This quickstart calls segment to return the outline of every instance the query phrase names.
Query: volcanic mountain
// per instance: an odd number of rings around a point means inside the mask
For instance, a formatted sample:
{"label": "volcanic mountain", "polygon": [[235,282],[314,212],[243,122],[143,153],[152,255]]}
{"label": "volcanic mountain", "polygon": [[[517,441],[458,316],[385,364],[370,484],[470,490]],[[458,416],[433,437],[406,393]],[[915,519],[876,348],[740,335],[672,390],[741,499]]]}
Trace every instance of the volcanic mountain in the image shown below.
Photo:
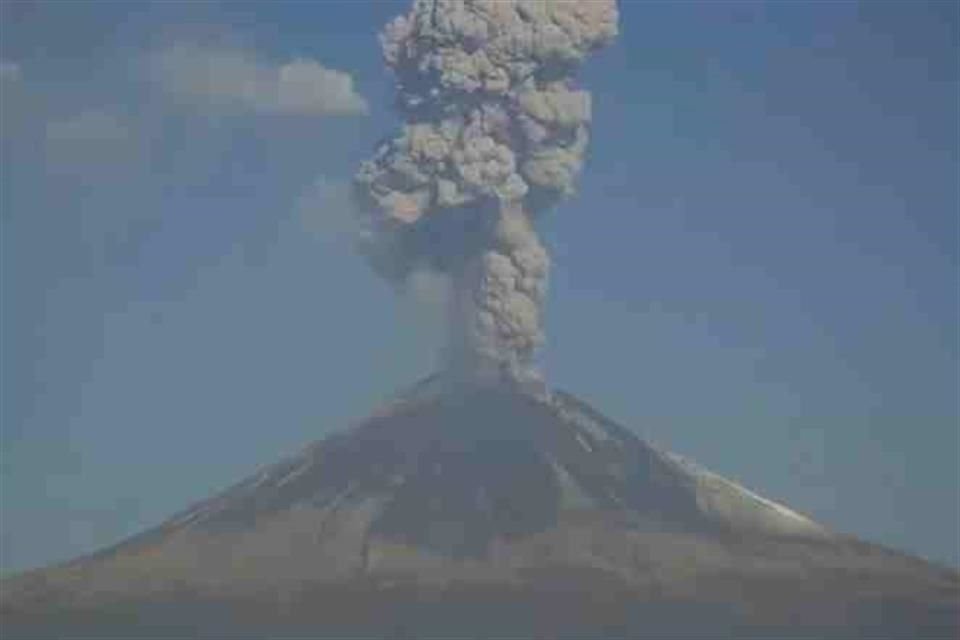
{"label": "volcanic mountain", "polygon": [[960,573],[833,532],[809,518],[649,444],[568,393],[531,393],[506,385],[451,385],[435,377],[425,380],[350,429],[327,438],[119,545],[65,564],[12,577],[1,584],[3,639],[25,637],[306,637],[859,638],[948,638],[960,631]]}

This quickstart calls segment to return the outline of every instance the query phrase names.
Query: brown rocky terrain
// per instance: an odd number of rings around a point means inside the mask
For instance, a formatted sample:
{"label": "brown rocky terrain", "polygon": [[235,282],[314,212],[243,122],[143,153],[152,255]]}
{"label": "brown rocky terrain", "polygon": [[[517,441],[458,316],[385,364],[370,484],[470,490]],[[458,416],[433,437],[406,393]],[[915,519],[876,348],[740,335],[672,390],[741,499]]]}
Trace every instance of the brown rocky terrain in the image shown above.
{"label": "brown rocky terrain", "polygon": [[25,637],[369,637],[798,638],[955,638],[960,630],[960,573],[832,531],[808,518],[647,443],[571,395],[530,393],[507,387],[450,387],[432,377],[352,428],[318,442],[142,534],[91,556],[6,579],[0,588],[3,640]]}

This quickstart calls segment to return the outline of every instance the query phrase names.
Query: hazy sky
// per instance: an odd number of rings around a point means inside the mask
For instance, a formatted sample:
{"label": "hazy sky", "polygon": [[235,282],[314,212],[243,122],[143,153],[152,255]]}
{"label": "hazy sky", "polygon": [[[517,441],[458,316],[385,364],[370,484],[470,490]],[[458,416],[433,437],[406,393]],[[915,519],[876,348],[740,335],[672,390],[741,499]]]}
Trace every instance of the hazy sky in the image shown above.
{"label": "hazy sky", "polygon": [[[349,249],[345,191],[359,162],[397,125],[374,33],[406,3],[342,2],[241,3],[5,2],[0,5],[0,89],[2,93],[2,447],[0,565],[8,570],[58,561],[120,539],[371,411],[381,399],[431,371],[439,327],[432,316],[395,297]],[[960,566],[958,220],[960,16],[955,2],[622,2],[621,39],[589,62],[581,77],[594,92],[594,135],[579,195],[548,215],[541,228],[555,258],[542,363],[549,378],[650,439],[844,531]]]}

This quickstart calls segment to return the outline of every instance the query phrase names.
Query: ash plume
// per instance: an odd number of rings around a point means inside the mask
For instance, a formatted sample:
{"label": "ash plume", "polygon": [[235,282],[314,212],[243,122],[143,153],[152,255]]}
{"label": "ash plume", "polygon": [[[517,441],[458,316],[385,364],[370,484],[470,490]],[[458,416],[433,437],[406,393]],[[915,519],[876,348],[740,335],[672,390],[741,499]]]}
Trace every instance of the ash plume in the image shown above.
{"label": "ash plume", "polygon": [[405,121],[400,134],[380,145],[372,159],[362,164],[354,184],[365,226],[361,249],[377,272],[403,287],[412,273],[436,272],[452,279],[454,292],[450,305],[451,338],[446,355],[448,371],[475,377],[503,377],[516,381],[537,379],[532,357],[544,339],[542,311],[551,259],[535,232],[534,221],[539,212],[572,193],[587,147],[591,107],[590,94],[575,87],[573,74],[589,53],[613,40],[617,33],[618,12],[615,0],[415,0],[411,12],[388,23],[380,37],[385,61],[395,74],[398,92],[396,106]]}

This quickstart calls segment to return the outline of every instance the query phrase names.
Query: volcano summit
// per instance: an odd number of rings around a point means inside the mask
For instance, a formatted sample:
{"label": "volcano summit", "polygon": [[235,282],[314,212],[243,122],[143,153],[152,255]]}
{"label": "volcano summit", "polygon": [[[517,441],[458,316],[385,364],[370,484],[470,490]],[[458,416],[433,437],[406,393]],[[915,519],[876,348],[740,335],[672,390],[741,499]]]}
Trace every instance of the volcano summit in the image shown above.
{"label": "volcano summit", "polygon": [[536,367],[536,352],[544,339],[543,316],[551,257],[535,231],[539,215],[572,193],[584,164],[592,115],[591,94],[577,86],[576,73],[590,55],[614,41],[619,29],[615,0],[415,0],[409,13],[390,22],[380,36],[385,62],[394,73],[401,126],[356,172],[353,203],[365,229],[357,245],[376,272],[402,290],[424,274],[449,285],[449,336],[441,374],[423,381],[350,429],[334,434],[136,537],[87,557],[0,582],[2,638],[427,638],[912,638],[954,638],[960,631],[960,574],[833,531],[809,518],[653,446],[572,395],[548,389]]}
{"label": "volcano summit", "polygon": [[648,444],[570,394],[531,395],[512,385],[451,386],[431,377],[366,419],[260,472],[214,498],[195,505],[156,528],[88,557],[2,582],[3,637],[424,637],[947,638],[958,632],[960,577],[956,572],[833,532],[809,518]]}

